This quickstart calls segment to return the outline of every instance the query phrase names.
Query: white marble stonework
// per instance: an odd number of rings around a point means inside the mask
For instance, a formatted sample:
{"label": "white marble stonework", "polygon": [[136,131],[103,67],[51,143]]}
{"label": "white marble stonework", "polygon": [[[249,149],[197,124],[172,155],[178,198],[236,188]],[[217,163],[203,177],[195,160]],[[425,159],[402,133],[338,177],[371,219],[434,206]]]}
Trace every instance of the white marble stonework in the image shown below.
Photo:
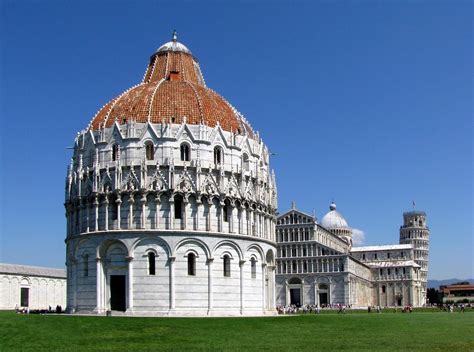
{"label": "white marble stonework", "polygon": [[376,246],[352,247],[352,230],[341,214],[336,211],[334,201],[330,206],[330,210],[318,224],[314,216],[301,212],[293,205],[292,209],[278,217],[276,229],[277,248],[276,305],[293,305],[302,306],[308,304],[321,306],[339,304],[365,308],[369,305],[390,306],[423,306],[426,301],[426,279],[429,230],[426,226],[426,214],[422,212],[412,212],[404,213],[404,224],[400,229],[400,244]]}
{"label": "white marble stonework", "polygon": [[58,304],[64,309],[66,306],[66,273],[64,269],[47,268],[41,267],[22,265],[0,263],[0,310],[11,310],[16,308],[43,309],[47,309],[50,307],[54,310]]}
{"label": "white marble stonework", "polygon": [[[125,314],[154,315],[252,315],[273,314],[275,306],[275,227],[277,200],[275,177],[269,166],[269,152],[259,135],[248,129],[248,122],[232,107],[234,117],[247,127],[234,131],[225,130],[219,123],[212,127],[205,122],[191,125],[183,115],[175,124],[171,118],[161,123],[138,122],[131,118],[116,120],[113,124],[95,129],[91,126],[77,135],[66,181],[68,308],[69,312],[93,312],[102,314],[109,310],[122,310]],[[167,54],[166,50],[182,51],[183,55],[190,54],[179,46],[168,44],[161,47],[159,55]]]}

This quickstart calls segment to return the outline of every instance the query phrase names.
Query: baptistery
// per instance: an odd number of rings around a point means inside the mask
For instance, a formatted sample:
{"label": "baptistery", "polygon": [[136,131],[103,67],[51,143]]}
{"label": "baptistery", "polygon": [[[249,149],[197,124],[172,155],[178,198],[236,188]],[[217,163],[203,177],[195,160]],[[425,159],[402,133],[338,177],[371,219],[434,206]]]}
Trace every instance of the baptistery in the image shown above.
{"label": "baptistery", "polygon": [[67,223],[67,308],[69,312],[106,314],[157,315],[252,315],[273,314],[275,305],[275,224],[277,204],[277,193],[274,172],[270,169],[268,148],[246,119],[225,99],[206,85],[198,60],[186,46],[179,42],[175,31],[171,41],[158,48],[149,59],[142,81],[106,103],[92,119],[87,128],[76,135],[72,160],[67,172],[65,204]]}

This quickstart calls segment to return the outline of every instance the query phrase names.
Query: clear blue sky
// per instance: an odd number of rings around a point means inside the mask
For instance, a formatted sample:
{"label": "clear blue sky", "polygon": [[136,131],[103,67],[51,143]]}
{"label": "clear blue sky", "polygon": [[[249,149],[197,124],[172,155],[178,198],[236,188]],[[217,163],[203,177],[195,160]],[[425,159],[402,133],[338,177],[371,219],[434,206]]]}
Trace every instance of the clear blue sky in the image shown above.
{"label": "clear blue sky", "polygon": [[398,243],[398,229],[402,222],[402,211],[410,210],[415,199],[417,209],[426,211],[431,232],[429,278],[473,277],[473,212],[472,77],[473,9],[470,1],[332,1],[252,2],[154,1],[22,1],[2,0],[0,21],[1,49],[0,75],[1,83],[0,261],[5,262],[61,267],[65,260],[64,180],[75,134],[86,126],[98,109],[110,99],[141,80],[150,55],[177,30],[181,41],[199,58],[207,84],[225,97],[245,115],[276,155],[271,161],[277,175],[280,213],[286,211],[293,199],[301,210],[323,217],[332,198],[350,225],[365,232],[365,245]]}

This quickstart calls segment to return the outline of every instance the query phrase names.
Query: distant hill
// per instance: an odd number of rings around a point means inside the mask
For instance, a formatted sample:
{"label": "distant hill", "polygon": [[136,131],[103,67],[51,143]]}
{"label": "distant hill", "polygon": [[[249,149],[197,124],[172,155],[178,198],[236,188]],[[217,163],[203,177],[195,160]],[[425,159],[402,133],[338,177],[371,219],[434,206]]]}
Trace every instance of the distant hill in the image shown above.
{"label": "distant hill", "polygon": [[428,280],[427,284],[428,288],[436,288],[438,289],[440,285],[448,285],[459,282],[464,281],[468,281],[472,284],[474,283],[474,279],[462,279],[452,278],[454,279],[435,280]]}

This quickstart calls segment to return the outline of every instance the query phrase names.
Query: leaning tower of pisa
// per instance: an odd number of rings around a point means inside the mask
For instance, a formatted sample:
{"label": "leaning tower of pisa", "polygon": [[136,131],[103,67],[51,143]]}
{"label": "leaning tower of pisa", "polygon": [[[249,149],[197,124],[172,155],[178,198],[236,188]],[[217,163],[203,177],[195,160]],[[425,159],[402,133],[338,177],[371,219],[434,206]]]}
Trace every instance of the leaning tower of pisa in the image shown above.
{"label": "leaning tower of pisa", "polygon": [[417,264],[420,265],[420,277],[422,288],[422,297],[426,297],[428,267],[429,259],[428,261],[429,247],[429,229],[426,223],[426,213],[422,211],[412,211],[403,213],[404,223],[400,228],[400,244],[410,244],[413,246],[414,254],[414,259]]}

